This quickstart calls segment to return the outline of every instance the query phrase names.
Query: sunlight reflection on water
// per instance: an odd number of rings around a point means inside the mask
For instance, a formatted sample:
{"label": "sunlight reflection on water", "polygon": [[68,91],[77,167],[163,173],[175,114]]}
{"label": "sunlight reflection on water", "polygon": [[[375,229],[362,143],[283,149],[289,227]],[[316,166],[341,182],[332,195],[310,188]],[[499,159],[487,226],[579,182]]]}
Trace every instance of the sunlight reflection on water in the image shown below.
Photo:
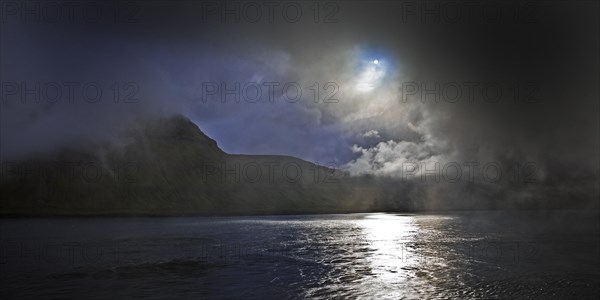
{"label": "sunlight reflection on water", "polygon": [[[397,287],[406,283],[414,272],[415,267],[418,263],[418,258],[409,246],[415,242],[415,238],[418,231],[418,227],[414,216],[406,215],[394,215],[381,213],[369,215],[362,219],[356,221],[362,230],[372,252],[367,257],[374,275],[373,279],[375,287],[380,292],[389,296],[401,296]],[[371,294],[376,291],[370,291]]]}

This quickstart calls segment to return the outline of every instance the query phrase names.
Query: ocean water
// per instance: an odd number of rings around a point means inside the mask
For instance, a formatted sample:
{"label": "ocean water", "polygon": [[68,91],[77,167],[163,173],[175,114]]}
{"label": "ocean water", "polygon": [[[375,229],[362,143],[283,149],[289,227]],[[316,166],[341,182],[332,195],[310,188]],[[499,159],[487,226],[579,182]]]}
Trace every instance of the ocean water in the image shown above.
{"label": "ocean water", "polygon": [[141,298],[150,299],[299,299],[303,298],[414,299],[550,299],[554,298],[595,299],[600,298],[600,230],[598,213],[570,212],[484,212],[429,214],[397,214],[387,213],[243,217],[99,218],[29,218],[0,220],[0,298],[5,299],[39,299],[74,298],[97,299]]}

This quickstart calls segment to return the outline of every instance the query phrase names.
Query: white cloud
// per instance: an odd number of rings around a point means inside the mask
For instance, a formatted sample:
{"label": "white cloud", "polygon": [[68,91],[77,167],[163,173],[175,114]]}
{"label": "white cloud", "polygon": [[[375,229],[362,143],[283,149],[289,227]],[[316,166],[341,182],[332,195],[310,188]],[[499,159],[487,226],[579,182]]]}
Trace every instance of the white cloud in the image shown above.
{"label": "white cloud", "polygon": [[421,164],[429,165],[438,161],[439,157],[435,155],[427,143],[418,143],[407,141],[399,141],[390,140],[378,143],[375,147],[365,148],[355,145],[353,147],[353,151],[361,154],[358,158],[345,165],[345,169],[353,175],[369,174],[396,177],[401,177],[404,169],[405,172],[407,167]]}
{"label": "white cloud", "polygon": [[380,138],[379,132],[376,130],[369,130],[363,134],[363,137],[370,138]]}

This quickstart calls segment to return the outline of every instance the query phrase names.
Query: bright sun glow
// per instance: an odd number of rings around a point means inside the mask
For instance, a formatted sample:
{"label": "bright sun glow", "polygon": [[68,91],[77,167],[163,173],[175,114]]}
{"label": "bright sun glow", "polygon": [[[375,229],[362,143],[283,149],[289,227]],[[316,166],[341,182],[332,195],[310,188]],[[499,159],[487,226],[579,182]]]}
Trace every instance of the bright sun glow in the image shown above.
{"label": "bright sun glow", "polygon": [[385,74],[385,69],[383,65],[379,60],[376,59],[371,61],[364,66],[362,71],[358,77],[356,86],[356,90],[362,92],[369,92],[375,89],[379,84],[381,80]]}

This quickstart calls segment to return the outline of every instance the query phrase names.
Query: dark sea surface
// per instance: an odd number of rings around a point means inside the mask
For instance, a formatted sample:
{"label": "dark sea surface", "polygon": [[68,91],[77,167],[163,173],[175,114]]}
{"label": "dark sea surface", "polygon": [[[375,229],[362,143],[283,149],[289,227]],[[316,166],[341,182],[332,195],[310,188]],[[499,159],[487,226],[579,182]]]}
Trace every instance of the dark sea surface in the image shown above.
{"label": "dark sea surface", "polygon": [[432,214],[403,214],[381,213],[326,215],[239,217],[57,218],[0,219],[0,271],[1,299],[119,299],[126,298],[163,299],[246,299],[352,298],[373,299],[433,299],[440,298],[463,299],[600,299],[600,226],[597,212],[479,212]]}

